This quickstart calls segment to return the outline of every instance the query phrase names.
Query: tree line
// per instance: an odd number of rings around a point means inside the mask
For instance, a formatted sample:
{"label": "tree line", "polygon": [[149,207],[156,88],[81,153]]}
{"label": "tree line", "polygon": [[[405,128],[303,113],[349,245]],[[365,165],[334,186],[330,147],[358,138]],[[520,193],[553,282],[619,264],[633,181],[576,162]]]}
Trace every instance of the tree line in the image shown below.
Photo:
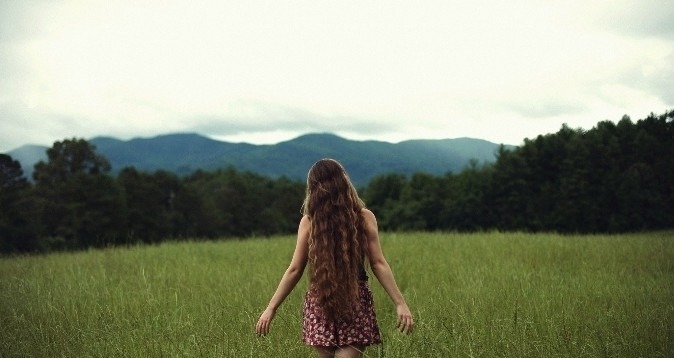
{"label": "tree line", "polygon": [[[674,229],[674,110],[658,116],[653,114],[635,123],[626,115],[617,123],[602,121],[590,130],[573,129],[565,125],[556,133],[541,135],[513,149],[500,148],[493,163],[471,162],[462,172],[440,176],[419,172],[409,176],[393,173],[377,176],[359,190],[368,207],[374,211],[383,231],[475,231],[490,230],[575,233],[598,233]],[[304,183],[282,177],[273,179],[231,167],[215,171],[197,171],[184,177],[166,171],[144,172],[128,166],[112,176],[109,162],[86,140],[74,138],[56,142],[47,152],[47,160],[35,164],[32,182],[24,177],[20,163],[5,154],[0,155],[0,253],[39,252],[142,243],[156,243],[167,239],[196,238],[211,239],[227,237],[238,238],[293,233],[301,216],[300,209],[304,194]]]}

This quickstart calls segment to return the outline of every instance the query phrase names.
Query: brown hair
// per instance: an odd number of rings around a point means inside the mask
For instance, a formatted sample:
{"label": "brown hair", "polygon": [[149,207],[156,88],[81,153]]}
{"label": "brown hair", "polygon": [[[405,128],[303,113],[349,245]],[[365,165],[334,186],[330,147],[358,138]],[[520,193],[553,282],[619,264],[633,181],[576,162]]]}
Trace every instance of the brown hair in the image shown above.
{"label": "brown hair", "polygon": [[303,205],[303,213],[309,216],[311,222],[308,255],[310,266],[310,279],[318,293],[318,305],[327,319],[334,320],[347,320],[351,319],[360,302],[358,280],[365,252],[365,243],[361,211],[364,207],[364,203],[359,197],[344,168],[340,163],[332,159],[322,159],[313,165],[307,176],[306,196]]}

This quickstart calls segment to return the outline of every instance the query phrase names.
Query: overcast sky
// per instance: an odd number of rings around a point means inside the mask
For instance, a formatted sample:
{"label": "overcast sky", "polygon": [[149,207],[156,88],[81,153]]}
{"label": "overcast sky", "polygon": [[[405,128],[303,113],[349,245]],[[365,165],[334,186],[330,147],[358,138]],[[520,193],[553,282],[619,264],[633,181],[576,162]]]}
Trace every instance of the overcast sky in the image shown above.
{"label": "overcast sky", "polygon": [[280,1],[65,0],[1,0],[0,5],[0,153],[25,144],[50,145],[57,140],[108,135],[123,139],[178,132],[194,132],[231,142],[274,143],[312,132],[330,132],[355,140],[371,139],[395,142],[407,139],[473,137],[508,144],[520,144],[523,139],[558,131],[563,123],[588,130],[601,120],[618,121],[625,113],[636,121],[652,112],[659,114],[674,108],[674,11],[670,0],[555,0],[319,1]]}

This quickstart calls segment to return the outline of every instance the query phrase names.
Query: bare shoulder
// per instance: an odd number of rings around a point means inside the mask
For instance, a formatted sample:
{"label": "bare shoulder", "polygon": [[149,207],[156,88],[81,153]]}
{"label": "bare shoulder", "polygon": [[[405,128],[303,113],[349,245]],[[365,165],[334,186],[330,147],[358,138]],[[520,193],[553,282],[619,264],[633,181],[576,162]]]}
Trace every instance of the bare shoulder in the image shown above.
{"label": "bare shoulder", "polygon": [[300,221],[297,232],[297,248],[301,247],[303,248],[307,247],[309,239],[311,228],[311,221],[308,215],[304,215]]}
{"label": "bare shoulder", "polygon": [[366,208],[362,208],[361,210],[361,214],[364,218],[366,220],[372,220],[376,221],[376,218],[373,212],[370,210]]}
{"label": "bare shoulder", "polygon": [[376,217],[372,211],[368,209],[364,208],[362,209],[361,210],[361,215],[363,218],[365,231],[370,233],[377,232],[377,222]]}
{"label": "bare shoulder", "polygon": [[304,214],[300,221],[298,231],[302,232],[303,231],[309,231],[311,224],[311,220],[309,216]]}

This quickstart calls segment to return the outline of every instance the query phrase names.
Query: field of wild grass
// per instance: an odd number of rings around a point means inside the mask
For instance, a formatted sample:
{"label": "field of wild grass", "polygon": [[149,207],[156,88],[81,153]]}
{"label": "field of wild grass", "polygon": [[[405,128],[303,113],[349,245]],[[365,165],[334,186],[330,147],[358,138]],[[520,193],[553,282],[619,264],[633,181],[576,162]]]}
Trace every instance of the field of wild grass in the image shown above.
{"label": "field of wild grass", "polygon": [[[562,236],[549,234],[491,233],[465,235],[433,233],[381,234],[383,248],[417,321],[416,331],[407,337],[394,330],[394,308],[375,278],[370,274],[384,344],[368,348],[365,357],[674,357],[674,232],[663,232],[611,236]],[[294,245],[294,237],[211,242],[175,242],[158,245],[50,254],[45,256],[0,258],[0,357],[310,357],[314,352],[301,344],[301,300],[307,285],[304,278],[280,309],[269,336],[256,337],[253,327],[290,259]]]}

